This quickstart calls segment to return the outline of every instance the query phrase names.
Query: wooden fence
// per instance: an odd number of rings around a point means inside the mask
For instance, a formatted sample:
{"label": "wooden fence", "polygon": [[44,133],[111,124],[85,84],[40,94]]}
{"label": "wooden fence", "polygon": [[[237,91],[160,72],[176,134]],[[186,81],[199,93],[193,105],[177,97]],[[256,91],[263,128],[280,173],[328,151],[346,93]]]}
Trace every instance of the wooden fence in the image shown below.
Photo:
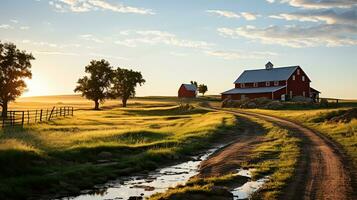
{"label": "wooden fence", "polygon": [[0,122],[2,128],[9,126],[13,127],[14,126],[23,126],[26,124],[31,124],[40,122],[45,121],[50,121],[52,120],[60,117],[73,116],[74,112],[74,108],[72,107],[53,107],[52,109],[48,109],[28,110],[11,110],[7,112],[7,117],[0,117],[1,121]]}

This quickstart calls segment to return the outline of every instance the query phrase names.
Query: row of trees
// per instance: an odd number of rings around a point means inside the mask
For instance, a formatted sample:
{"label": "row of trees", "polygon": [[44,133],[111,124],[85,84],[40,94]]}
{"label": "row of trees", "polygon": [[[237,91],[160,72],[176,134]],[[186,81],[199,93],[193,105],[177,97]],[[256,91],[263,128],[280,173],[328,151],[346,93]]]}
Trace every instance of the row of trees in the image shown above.
{"label": "row of trees", "polygon": [[122,106],[126,107],[128,98],[135,96],[135,89],[137,85],[141,85],[145,83],[145,81],[142,76],[141,72],[120,68],[113,69],[108,61],[103,59],[99,61],[95,60],[91,60],[90,64],[85,67],[85,71],[88,75],[85,76],[77,81],[77,85],[73,92],[80,92],[86,98],[94,101],[95,104],[94,109],[97,110],[99,109],[99,103],[103,102],[106,99],[122,99]]}
{"label": "row of trees", "polygon": [[197,81],[191,81],[191,84],[195,85],[198,90],[198,92],[202,94],[204,97],[204,95],[208,90],[208,89],[207,85],[203,84],[200,84],[198,85]]}

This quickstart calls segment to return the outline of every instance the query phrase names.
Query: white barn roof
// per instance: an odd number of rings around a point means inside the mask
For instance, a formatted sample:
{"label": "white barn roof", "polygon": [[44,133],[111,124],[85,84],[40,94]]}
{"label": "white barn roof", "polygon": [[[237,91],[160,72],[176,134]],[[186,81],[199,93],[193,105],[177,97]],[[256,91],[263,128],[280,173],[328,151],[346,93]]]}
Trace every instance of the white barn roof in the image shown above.
{"label": "white barn roof", "polygon": [[185,90],[192,91],[197,91],[197,89],[195,85],[191,84],[181,84],[187,89]]}
{"label": "white barn roof", "polygon": [[222,93],[220,94],[228,94],[226,95],[235,94],[243,94],[260,93],[269,93],[277,91],[286,87],[287,86],[276,86],[274,87],[269,87],[251,88],[235,88]]}
{"label": "white barn roof", "polygon": [[289,78],[295,71],[299,66],[292,66],[288,67],[284,67],[269,69],[249,70],[245,70],[238,78],[234,83],[252,83],[256,82],[275,81],[288,80]]}

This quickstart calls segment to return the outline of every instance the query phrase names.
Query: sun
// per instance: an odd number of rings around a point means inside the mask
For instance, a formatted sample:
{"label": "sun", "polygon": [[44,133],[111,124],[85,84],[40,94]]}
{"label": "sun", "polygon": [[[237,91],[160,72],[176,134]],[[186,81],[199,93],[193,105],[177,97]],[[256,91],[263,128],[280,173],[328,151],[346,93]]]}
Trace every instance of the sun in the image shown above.
{"label": "sun", "polygon": [[46,81],[45,81],[38,79],[33,79],[29,80],[26,80],[27,87],[26,91],[22,94],[22,97],[37,96],[43,96],[47,94],[48,94],[49,90],[48,85],[47,87]]}

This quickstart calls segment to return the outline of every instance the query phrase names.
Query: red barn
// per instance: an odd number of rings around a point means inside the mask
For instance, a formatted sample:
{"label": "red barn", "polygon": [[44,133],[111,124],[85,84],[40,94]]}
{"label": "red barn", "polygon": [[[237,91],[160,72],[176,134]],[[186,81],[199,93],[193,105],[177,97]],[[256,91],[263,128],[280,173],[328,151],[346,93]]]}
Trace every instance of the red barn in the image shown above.
{"label": "red barn", "polygon": [[274,68],[272,63],[268,62],[265,66],[265,69],[249,70],[244,71],[238,78],[234,83],[235,84],[235,88],[222,93],[222,100],[229,98],[233,100],[239,100],[247,98],[252,99],[256,98],[265,97],[271,99],[280,100],[284,100],[291,99],[295,96],[300,96],[309,97],[313,99],[317,99],[320,92],[310,87],[311,80],[303,70],[300,66],[294,66]]}
{"label": "red barn", "polygon": [[195,98],[197,94],[197,89],[195,85],[191,84],[182,84],[179,89],[178,92],[178,97],[181,98]]}

